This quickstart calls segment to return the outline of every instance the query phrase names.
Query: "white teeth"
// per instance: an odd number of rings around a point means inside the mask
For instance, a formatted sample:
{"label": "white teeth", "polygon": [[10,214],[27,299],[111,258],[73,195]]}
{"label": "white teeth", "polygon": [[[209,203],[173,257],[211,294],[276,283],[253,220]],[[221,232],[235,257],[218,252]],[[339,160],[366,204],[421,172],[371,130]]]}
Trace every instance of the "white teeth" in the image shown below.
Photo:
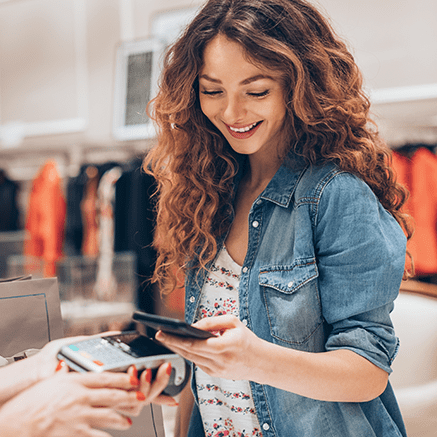
{"label": "white teeth", "polygon": [[236,128],[229,126],[230,130],[234,131],[232,132],[242,133],[246,132],[250,130],[258,124],[258,122],[256,122],[251,125],[243,128]]}

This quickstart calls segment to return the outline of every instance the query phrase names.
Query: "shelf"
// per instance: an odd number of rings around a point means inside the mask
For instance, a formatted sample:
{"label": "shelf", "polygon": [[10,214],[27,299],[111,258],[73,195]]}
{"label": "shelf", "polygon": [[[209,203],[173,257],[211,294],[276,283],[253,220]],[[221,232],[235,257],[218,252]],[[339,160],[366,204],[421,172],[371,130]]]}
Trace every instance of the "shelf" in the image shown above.
{"label": "shelf", "polygon": [[400,289],[401,292],[406,292],[424,295],[427,296],[437,298],[437,285],[410,279],[406,281],[402,281]]}

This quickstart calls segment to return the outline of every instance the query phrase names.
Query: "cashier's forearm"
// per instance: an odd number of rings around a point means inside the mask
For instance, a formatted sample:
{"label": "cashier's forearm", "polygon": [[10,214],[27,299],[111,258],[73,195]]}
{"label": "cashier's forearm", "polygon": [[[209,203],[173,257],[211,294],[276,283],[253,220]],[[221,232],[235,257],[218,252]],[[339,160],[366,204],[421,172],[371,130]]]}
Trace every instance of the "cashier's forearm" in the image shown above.
{"label": "cashier's forearm", "polygon": [[41,371],[40,366],[41,366],[39,358],[37,355],[33,356],[33,357],[18,361],[1,368],[0,369],[0,406],[27,388],[41,380]]}

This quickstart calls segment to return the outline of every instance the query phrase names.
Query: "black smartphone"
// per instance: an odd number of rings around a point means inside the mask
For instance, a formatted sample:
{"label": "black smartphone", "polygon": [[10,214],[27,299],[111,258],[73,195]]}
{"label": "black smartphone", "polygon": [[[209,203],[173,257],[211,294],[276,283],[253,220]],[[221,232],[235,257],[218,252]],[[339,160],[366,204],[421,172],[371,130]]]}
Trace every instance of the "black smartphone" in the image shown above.
{"label": "black smartphone", "polygon": [[172,369],[169,383],[164,393],[172,396],[180,392],[187,382],[189,375],[189,369],[186,361],[180,356],[171,351],[158,342],[142,335],[136,331],[125,331],[115,335],[104,335],[83,340],[62,346],[57,356],[59,360],[64,360],[71,369],[80,372],[101,372],[108,371],[125,372],[131,365],[135,365],[139,373],[146,368],[152,369],[152,374],[156,373],[159,366],[165,363],[171,363]]}
{"label": "black smartphone", "polygon": [[153,329],[156,331],[160,330],[166,333],[183,337],[202,339],[206,339],[211,337],[215,337],[215,335],[209,331],[201,330],[190,325],[183,321],[176,319],[138,311],[135,311],[133,315],[133,320]]}

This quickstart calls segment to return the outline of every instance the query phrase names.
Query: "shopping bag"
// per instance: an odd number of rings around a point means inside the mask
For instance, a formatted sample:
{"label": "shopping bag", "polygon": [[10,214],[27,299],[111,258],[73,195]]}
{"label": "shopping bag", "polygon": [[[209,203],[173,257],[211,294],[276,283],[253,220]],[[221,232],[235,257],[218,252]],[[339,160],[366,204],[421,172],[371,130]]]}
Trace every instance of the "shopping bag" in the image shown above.
{"label": "shopping bag", "polygon": [[63,337],[63,327],[60,304],[58,283],[56,278],[33,279],[29,276],[0,280],[0,356],[5,357],[17,356],[19,353],[29,350],[41,349],[47,343],[52,340]]}

